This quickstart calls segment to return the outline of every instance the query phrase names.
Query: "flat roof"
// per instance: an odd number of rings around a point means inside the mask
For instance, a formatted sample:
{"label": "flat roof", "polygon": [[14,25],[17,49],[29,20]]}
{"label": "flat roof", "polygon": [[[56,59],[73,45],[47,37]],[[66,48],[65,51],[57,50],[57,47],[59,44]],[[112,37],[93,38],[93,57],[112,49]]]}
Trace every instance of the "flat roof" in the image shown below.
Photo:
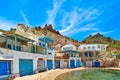
{"label": "flat roof", "polygon": [[16,35],[18,39],[19,37],[19,40],[29,41],[34,42],[36,41],[29,38],[25,37],[22,35],[18,34],[14,32],[7,32],[2,34],[8,37],[14,37]]}

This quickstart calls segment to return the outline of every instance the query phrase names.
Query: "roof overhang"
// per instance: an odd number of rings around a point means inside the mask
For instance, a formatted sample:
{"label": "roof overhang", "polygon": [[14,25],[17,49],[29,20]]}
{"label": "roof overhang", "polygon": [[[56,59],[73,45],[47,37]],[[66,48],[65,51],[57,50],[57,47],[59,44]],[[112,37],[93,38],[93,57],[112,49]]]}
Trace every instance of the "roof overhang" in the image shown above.
{"label": "roof overhang", "polygon": [[5,57],[1,56],[0,59],[1,60],[15,60],[11,57]]}
{"label": "roof overhang", "polygon": [[50,42],[54,43],[54,40],[51,38],[47,36],[42,36],[38,38],[40,39],[38,40],[48,43]]}
{"label": "roof overhang", "polygon": [[28,42],[35,42],[35,40],[25,37],[22,35],[18,34],[14,32],[9,32],[2,34],[8,37],[13,37],[14,39],[15,35],[19,40],[22,40]]}

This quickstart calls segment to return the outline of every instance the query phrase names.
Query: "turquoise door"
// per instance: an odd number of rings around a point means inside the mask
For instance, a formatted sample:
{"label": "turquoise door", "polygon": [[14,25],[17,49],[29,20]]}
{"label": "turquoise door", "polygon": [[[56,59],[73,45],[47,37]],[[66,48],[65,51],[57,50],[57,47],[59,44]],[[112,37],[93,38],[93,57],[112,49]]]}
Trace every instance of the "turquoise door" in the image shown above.
{"label": "turquoise door", "polygon": [[0,76],[3,75],[9,75],[11,72],[11,62],[9,61],[0,61]]}
{"label": "turquoise door", "polygon": [[33,60],[31,59],[20,59],[19,62],[19,72],[20,76],[30,75],[33,74]]}
{"label": "turquoise door", "polygon": [[76,67],[80,67],[81,65],[81,64],[80,60],[76,60]]}
{"label": "turquoise door", "polygon": [[53,67],[52,60],[47,60],[47,66],[48,70],[51,70]]}

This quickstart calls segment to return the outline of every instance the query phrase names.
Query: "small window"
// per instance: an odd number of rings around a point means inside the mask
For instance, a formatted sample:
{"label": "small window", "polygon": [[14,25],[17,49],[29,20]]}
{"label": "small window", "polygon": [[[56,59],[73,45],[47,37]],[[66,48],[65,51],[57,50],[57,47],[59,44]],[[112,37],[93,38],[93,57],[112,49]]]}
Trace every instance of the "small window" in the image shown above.
{"label": "small window", "polygon": [[85,50],[86,50],[86,47],[82,48]]}
{"label": "small window", "polygon": [[93,51],[95,48],[93,45],[92,47]]}
{"label": "small window", "polygon": [[89,56],[92,57],[93,57],[93,53],[89,53]]}
{"label": "small window", "polygon": [[85,57],[88,57],[88,53],[85,53]]}
{"label": "small window", "polygon": [[41,46],[41,43],[39,43],[39,46]]}
{"label": "small window", "polygon": [[52,53],[48,53],[48,55],[52,55]]}
{"label": "small window", "polygon": [[43,46],[44,47],[46,47],[44,43]]}
{"label": "small window", "polygon": [[74,57],[73,53],[72,55],[71,53],[71,57]]}
{"label": "small window", "polygon": [[11,49],[11,45],[9,43],[8,45],[8,49]]}
{"label": "small window", "polygon": [[88,50],[90,50],[90,47],[88,47]]}
{"label": "small window", "polygon": [[97,47],[100,48],[100,46]]}

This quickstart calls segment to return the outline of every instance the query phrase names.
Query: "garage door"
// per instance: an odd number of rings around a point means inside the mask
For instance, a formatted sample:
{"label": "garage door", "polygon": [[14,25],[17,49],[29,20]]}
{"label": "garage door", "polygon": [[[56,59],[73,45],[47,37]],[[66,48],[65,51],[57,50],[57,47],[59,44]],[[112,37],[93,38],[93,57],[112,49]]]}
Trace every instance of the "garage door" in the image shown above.
{"label": "garage door", "polygon": [[47,60],[47,66],[48,70],[51,70],[53,67],[52,60]]}
{"label": "garage door", "polygon": [[86,67],[92,67],[92,61],[86,61]]}
{"label": "garage door", "polygon": [[60,60],[56,60],[55,63],[55,68],[60,68]]}
{"label": "garage door", "polygon": [[70,68],[75,68],[75,60],[70,60]]}
{"label": "garage door", "polygon": [[80,60],[76,60],[76,67],[80,67],[81,65],[81,64]]}
{"label": "garage door", "polygon": [[11,62],[9,61],[0,61],[0,76],[3,75],[7,75],[11,73]]}
{"label": "garage door", "polygon": [[45,71],[46,70],[45,65],[45,61],[43,60],[38,60],[37,63],[37,69],[40,71]]}
{"label": "garage door", "polygon": [[19,70],[20,76],[30,75],[33,74],[33,60],[31,59],[20,59],[19,62]]}

